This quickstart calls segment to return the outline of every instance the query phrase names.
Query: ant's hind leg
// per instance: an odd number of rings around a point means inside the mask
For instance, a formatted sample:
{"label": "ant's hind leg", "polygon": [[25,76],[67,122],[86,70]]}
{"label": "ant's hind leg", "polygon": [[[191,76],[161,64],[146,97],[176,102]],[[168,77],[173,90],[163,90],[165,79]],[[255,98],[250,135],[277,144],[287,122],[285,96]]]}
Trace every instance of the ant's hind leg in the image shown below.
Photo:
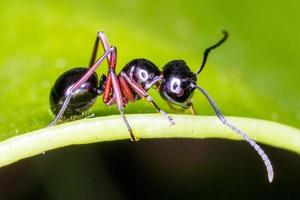
{"label": "ant's hind leg", "polygon": [[72,97],[72,94],[69,94],[66,98],[64,102],[62,107],[59,112],[56,116],[52,123],[47,126],[52,126],[56,124],[57,124],[58,121],[62,118],[63,114],[65,111]]}
{"label": "ant's hind leg", "polygon": [[[90,62],[89,67],[93,66],[93,65],[95,62],[99,46],[99,39],[101,42],[102,46],[105,52],[106,51],[109,49],[109,44],[107,39],[104,33],[104,32],[100,31],[102,32],[97,32],[96,40],[95,40],[93,49],[92,54],[90,60]],[[110,55],[108,55],[107,58],[108,65],[110,65]]]}

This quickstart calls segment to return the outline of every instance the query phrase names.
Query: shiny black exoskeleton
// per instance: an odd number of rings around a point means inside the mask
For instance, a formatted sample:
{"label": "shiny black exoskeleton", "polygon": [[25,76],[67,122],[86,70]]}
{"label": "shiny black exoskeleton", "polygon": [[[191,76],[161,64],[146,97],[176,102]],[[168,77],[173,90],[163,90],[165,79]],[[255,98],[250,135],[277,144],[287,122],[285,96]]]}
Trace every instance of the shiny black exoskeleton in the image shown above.
{"label": "shiny black exoskeleton", "polygon": [[[178,105],[185,109],[190,108],[193,114],[195,114],[195,110],[191,101],[195,89],[199,90],[206,98],[209,102],[220,121],[222,123],[245,139],[257,152],[264,163],[268,173],[270,183],[273,178],[273,167],[268,157],[261,147],[244,132],[228,121],[216,105],[214,101],[203,88],[197,85],[197,77],[203,69],[210,51],[221,45],[228,38],[228,33],[223,31],[224,36],[216,43],[205,50],[201,65],[194,74],[183,60],[175,60],[171,61],[164,66],[162,73],[151,61],[142,58],[132,60],[123,68],[119,74],[116,73],[117,52],[116,47],[110,46],[103,32],[98,31],[91,58],[89,68],[76,68],[68,71],[61,75],[57,80],[51,91],[50,98],[51,110],[57,116],[49,126],[55,125],[62,117],[71,119],[75,116],[81,115],[89,109],[95,101],[96,97],[103,93],[103,102],[108,106],[116,104],[129,133],[132,141],[139,141],[124,114],[124,107],[130,101],[132,102],[142,97],[152,104],[157,111],[167,118],[171,125],[175,124],[171,116],[161,109],[151,96],[147,92],[151,86],[156,85],[160,92],[161,97],[170,103]],[[102,76],[99,84],[95,71],[106,58],[108,65],[107,76]],[[96,60],[97,50],[99,46],[100,41],[105,52],[100,58]]]}
{"label": "shiny black exoskeleton", "polygon": [[140,59],[135,59],[131,61],[127,64],[125,66],[122,70],[124,72],[132,78],[141,86],[146,90],[148,90],[152,85],[151,83],[158,77],[159,77],[161,73],[157,66],[155,64],[148,60],[143,58],[138,58]]}
{"label": "shiny black exoskeleton", "polygon": [[[161,79],[159,87],[160,94],[162,98],[169,102],[180,106],[187,109],[190,105],[190,100],[195,88],[190,86],[192,83],[196,84],[197,78],[195,74],[194,74],[183,60],[175,60],[168,63],[163,67],[163,72],[161,73],[157,66],[149,60],[142,58],[138,59],[135,59],[126,64],[122,71],[132,78],[147,91],[153,84],[153,82],[157,83],[157,79]],[[69,118],[75,116],[79,116],[88,111],[95,101],[97,97],[103,93],[106,79],[103,74],[99,85],[97,73],[94,73],[75,93],[64,113],[64,118]],[[62,74],[56,81],[50,93],[50,105],[52,112],[56,115],[61,108],[68,93],[68,89],[74,84],[87,72],[88,68],[74,68]],[[140,96],[135,93],[136,99],[140,99]]]}
{"label": "shiny black exoskeleton", "polygon": [[[65,118],[70,118],[80,116],[90,109],[94,103],[97,97],[102,94],[106,83],[106,76],[102,75],[98,85],[98,77],[96,73],[92,73],[94,74],[76,91],[66,109],[63,116]],[[61,109],[66,97],[68,94],[68,89],[80,79],[88,70],[88,68],[74,68],[67,71],[59,76],[51,90],[50,97],[50,107],[53,114],[57,115],[60,110]],[[161,73],[157,66],[149,60],[142,58],[138,59],[135,59],[126,64],[122,71],[129,75],[132,78],[146,90],[148,90],[152,85],[151,83],[157,78],[159,78]],[[140,96],[135,93],[136,99],[140,99]]]}
{"label": "shiny black exoskeleton", "polygon": [[[64,115],[65,118],[68,118],[81,115],[85,112],[92,106],[95,101],[97,96],[102,94],[103,89],[102,84],[100,88],[98,81],[98,77],[95,72],[84,84],[82,84],[81,88],[76,91],[66,109]],[[82,68],[78,67],[67,71],[60,76],[59,76],[51,90],[50,97],[50,107],[52,112],[57,115],[60,110],[69,91],[68,89],[74,84],[87,72],[88,68]]]}
{"label": "shiny black exoskeleton", "polygon": [[193,93],[195,89],[194,85],[196,85],[197,80],[197,76],[190,69],[187,65],[185,61],[181,60],[173,60],[166,64],[163,68],[163,73],[162,71],[163,78],[161,82],[160,89],[159,89],[161,97],[167,101],[180,106],[186,109],[190,107],[191,100]]}

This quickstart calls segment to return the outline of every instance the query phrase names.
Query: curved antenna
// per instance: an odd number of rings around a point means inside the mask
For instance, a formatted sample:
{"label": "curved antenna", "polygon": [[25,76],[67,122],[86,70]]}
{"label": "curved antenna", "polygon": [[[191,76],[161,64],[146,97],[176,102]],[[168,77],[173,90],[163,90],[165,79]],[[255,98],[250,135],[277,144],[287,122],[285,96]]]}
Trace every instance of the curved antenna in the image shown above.
{"label": "curved antenna", "polygon": [[224,31],[221,32],[224,34],[224,35],[222,39],[220,41],[213,45],[207,48],[204,53],[202,63],[200,67],[197,71],[196,74],[198,75],[203,69],[205,65],[209,54],[211,50],[215,49],[216,48],[222,44],[224,42],[225,42],[228,37],[228,32],[224,30]]}
{"label": "curved antenna", "polygon": [[225,119],[225,118],[218,108],[215,103],[205,90],[197,85],[193,84],[192,83],[192,87],[194,87],[198,89],[202,92],[209,102],[213,108],[216,114],[220,121],[234,131],[245,139],[255,150],[260,156],[264,163],[268,174],[268,178],[269,182],[272,182],[273,178],[273,168],[271,163],[268,157],[262,148],[252,139],[244,132],[236,127]]}

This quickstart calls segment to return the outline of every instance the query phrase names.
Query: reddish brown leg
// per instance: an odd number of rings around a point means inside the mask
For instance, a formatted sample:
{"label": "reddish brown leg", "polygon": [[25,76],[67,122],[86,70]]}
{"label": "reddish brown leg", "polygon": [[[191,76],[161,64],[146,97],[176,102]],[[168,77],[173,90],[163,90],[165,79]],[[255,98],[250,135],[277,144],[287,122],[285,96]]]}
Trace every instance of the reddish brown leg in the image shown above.
{"label": "reddish brown leg", "polygon": [[[107,59],[109,67],[109,71],[107,75],[107,78],[104,92],[103,97],[103,102],[110,105],[116,102],[117,102],[118,108],[126,125],[129,132],[130,132],[131,138],[132,141],[136,141],[138,140],[134,135],[130,126],[124,114],[124,106],[125,104],[123,99],[124,97],[121,90],[118,78],[116,75],[115,70],[117,57],[117,53],[116,51],[107,57]],[[99,38],[105,51],[109,48],[109,45],[105,35],[103,32],[98,32],[96,40],[90,63],[94,63],[93,62],[96,56],[99,43]],[[127,85],[122,85],[122,89],[124,89],[125,96],[129,99],[134,99],[130,96],[134,96],[130,93],[130,89],[126,88]],[[113,98],[111,95],[113,89]],[[126,98],[125,101],[127,101]]]}
{"label": "reddish brown leg", "polygon": [[109,99],[110,100],[106,103],[104,103],[108,106],[112,105],[116,103],[116,99],[114,95]]}
{"label": "reddish brown leg", "polygon": [[125,123],[130,134],[132,142],[133,141],[138,141],[138,140],[133,133],[132,129],[129,124],[125,116],[124,111],[124,105],[122,93],[120,87],[117,76],[114,70],[110,70],[110,74],[112,78],[112,83],[113,91],[115,95],[116,100],[119,112],[120,112],[123,119]]}
{"label": "reddish brown leg", "polygon": [[138,139],[133,133],[132,129],[129,124],[125,116],[124,111],[124,104],[123,97],[124,97],[121,90],[119,81],[115,71],[117,56],[116,58],[117,53],[115,50],[113,53],[112,51],[111,57],[109,70],[109,74],[111,77],[112,86],[114,95],[117,103],[118,109],[128,130],[130,134],[132,142],[133,141],[138,141]]}
{"label": "reddish brown leg", "polygon": [[132,88],[136,93],[145,98],[154,106],[157,111],[158,112],[159,112],[164,116],[167,118],[171,125],[173,125],[175,124],[173,120],[165,111],[161,110],[157,104],[155,102],[152,97],[148,95],[148,94],[142,87],[126,74],[127,73],[122,72],[121,75]]}
{"label": "reddish brown leg", "polygon": [[135,101],[135,97],[134,97],[133,93],[132,93],[130,88],[126,81],[124,80],[122,76],[119,75],[118,77],[120,84],[120,85],[122,92],[126,98],[127,99],[132,102]]}
{"label": "reddish brown leg", "polygon": [[[93,50],[92,55],[90,61],[90,67],[95,61],[95,60],[99,46],[99,39],[101,43],[104,50],[104,51],[108,51],[106,50],[109,49],[109,44],[104,32],[100,31],[102,32],[97,32],[97,35]],[[103,102],[107,104],[109,102],[110,105],[112,103],[111,98],[112,86],[112,82],[110,74],[108,73],[107,75],[104,92],[103,95]],[[109,67],[111,66],[110,63],[111,57],[110,53],[107,57],[107,62]]]}
{"label": "reddish brown leg", "polygon": [[[102,46],[105,52],[106,51],[110,48],[109,47],[108,41],[104,33],[102,32],[97,32],[97,36],[95,41],[92,53],[90,61],[90,65],[89,65],[90,67],[94,64],[96,59],[97,53],[99,46],[99,39],[101,42]],[[109,66],[110,64],[110,55],[107,56],[107,62]]]}
{"label": "reddish brown leg", "polygon": [[[104,33],[102,32],[97,32],[97,36],[95,41],[92,53],[90,61],[90,67],[94,64],[97,54],[97,53],[99,46],[99,41],[100,41],[104,50],[104,51],[108,51],[106,50],[110,48],[109,47],[108,41]],[[111,95],[110,97],[112,86],[110,74],[108,72],[107,76],[105,89],[103,95],[103,102],[106,103],[110,101]],[[109,67],[110,66],[110,62],[111,56],[110,53],[107,57],[107,61]]]}
{"label": "reddish brown leg", "polygon": [[106,84],[105,82],[105,87],[103,95],[103,102],[105,103],[109,102],[109,101],[111,97],[112,85],[112,81],[110,73],[108,73],[107,75]]}
{"label": "reddish brown leg", "polygon": [[105,58],[111,54],[112,53],[116,52],[116,48],[114,47],[110,47],[104,54],[101,58],[99,58],[96,62],[87,72],[77,83],[76,82],[72,88],[72,92],[74,92],[78,89],[79,89],[82,84],[87,81],[90,77],[96,70]]}

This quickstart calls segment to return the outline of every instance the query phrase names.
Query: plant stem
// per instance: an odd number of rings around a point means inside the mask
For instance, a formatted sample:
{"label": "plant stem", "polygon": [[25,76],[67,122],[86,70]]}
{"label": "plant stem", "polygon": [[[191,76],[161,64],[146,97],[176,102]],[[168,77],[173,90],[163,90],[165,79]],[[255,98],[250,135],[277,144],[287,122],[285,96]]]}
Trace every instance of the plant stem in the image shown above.
{"label": "plant stem", "polygon": [[[125,139],[129,140],[130,136],[125,125],[122,121],[121,116],[115,116],[101,117],[76,121],[38,130],[7,139],[0,143],[0,167],[4,166],[25,158],[43,153],[49,150],[75,144],[84,144],[105,141],[111,141]],[[225,126],[214,116],[172,115],[176,124],[172,127],[168,121],[163,118],[158,114],[133,114],[127,116],[135,134],[141,139],[160,138],[221,138],[235,140],[241,140],[242,138]],[[258,142],[284,149],[300,154],[300,130],[292,127],[273,122],[262,120],[246,118],[228,117],[228,119],[234,123],[238,127],[245,131],[249,136]]]}

